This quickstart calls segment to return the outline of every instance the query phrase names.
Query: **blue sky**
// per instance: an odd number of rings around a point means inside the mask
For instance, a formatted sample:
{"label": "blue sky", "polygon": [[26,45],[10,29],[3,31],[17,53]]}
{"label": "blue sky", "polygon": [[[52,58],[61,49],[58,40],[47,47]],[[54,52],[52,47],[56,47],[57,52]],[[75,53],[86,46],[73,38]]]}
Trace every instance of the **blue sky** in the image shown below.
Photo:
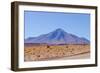
{"label": "blue sky", "polygon": [[89,41],[90,37],[90,14],[76,13],[69,13],[53,12],[44,12],[24,11],[24,23],[25,27],[24,32],[25,37],[24,37],[25,39],[29,37],[34,37],[39,36],[39,35],[48,33],[55,30],[55,29],[60,28],[64,30],[69,33],[71,33],[80,37],[84,37],[88,39]]}

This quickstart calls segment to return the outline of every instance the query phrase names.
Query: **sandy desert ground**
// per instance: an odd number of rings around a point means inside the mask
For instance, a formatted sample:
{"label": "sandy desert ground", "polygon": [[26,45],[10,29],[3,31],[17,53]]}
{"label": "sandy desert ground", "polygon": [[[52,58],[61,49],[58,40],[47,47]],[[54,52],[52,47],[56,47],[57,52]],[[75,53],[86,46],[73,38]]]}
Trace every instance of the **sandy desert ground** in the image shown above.
{"label": "sandy desert ground", "polygon": [[89,44],[87,45],[88,44],[82,45],[77,45],[79,44],[75,45],[26,45],[24,51],[24,61],[36,61],[51,60],[63,60],[72,59],[76,59],[89,58],[90,56],[90,45]]}
{"label": "sandy desert ground", "polygon": [[[46,59],[49,60],[67,60],[80,59],[89,59],[90,57],[90,52],[85,53],[79,54],[78,54],[70,56],[58,58],[52,59]],[[44,59],[44,61],[45,61],[45,60]]]}

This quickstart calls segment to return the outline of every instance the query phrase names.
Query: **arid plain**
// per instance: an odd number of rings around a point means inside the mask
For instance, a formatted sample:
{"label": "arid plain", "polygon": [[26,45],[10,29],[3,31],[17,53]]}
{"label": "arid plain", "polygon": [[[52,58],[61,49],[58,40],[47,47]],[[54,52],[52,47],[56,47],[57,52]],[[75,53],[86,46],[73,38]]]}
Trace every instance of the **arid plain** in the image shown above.
{"label": "arid plain", "polygon": [[[63,60],[67,59],[67,56],[69,60],[70,58],[68,57],[73,57],[70,59],[76,59],[74,58],[78,59],[76,57],[77,55],[80,60],[82,56],[83,57],[86,56],[84,57],[90,56],[90,45],[88,44],[77,44],[71,45],[73,44],[67,45],[69,44],[57,45],[53,45],[39,44],[32,44],[30,45],[25,45],[24,52],[24,61],[37,61],[52,60],[62,59],[61,60],[65,59]],[[84,54],[84,56],[81,55]]]}

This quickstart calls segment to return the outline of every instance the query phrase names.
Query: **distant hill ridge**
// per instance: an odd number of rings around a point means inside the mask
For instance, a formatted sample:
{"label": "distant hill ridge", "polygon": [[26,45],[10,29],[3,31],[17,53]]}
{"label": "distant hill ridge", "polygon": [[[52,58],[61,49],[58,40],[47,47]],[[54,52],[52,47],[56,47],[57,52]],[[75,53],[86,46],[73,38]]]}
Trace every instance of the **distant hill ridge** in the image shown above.
{"label": "distant hill ridge", "polygon": [[91,42],[85,38],[82,38],[77,36],[73,34],[68,33],[63,30],[60,28],[57,29],[49,33],[41,35],[37,37],[30,37],[26,39],[25,38],[25,43],[35,43],[44,44],[42,43],[49,44],[88,44]]}

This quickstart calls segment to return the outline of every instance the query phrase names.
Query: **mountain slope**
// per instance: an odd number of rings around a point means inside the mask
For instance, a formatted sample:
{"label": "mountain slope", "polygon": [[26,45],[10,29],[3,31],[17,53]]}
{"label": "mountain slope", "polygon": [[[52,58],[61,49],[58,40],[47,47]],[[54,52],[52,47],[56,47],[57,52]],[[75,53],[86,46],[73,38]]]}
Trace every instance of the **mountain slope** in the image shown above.
{"label": "mountain slope", "polygon": [[40,43],[53,44],[89,44],[90,43],[89,40],[88,40],[85,38],[81,38],[75,35],[68,33],[63,30],[59,28],[60,29],[57,29],[54,31],[47,34],[41,35],[37,37],[31,37],[27,39],[25,39],[25,43]]}

